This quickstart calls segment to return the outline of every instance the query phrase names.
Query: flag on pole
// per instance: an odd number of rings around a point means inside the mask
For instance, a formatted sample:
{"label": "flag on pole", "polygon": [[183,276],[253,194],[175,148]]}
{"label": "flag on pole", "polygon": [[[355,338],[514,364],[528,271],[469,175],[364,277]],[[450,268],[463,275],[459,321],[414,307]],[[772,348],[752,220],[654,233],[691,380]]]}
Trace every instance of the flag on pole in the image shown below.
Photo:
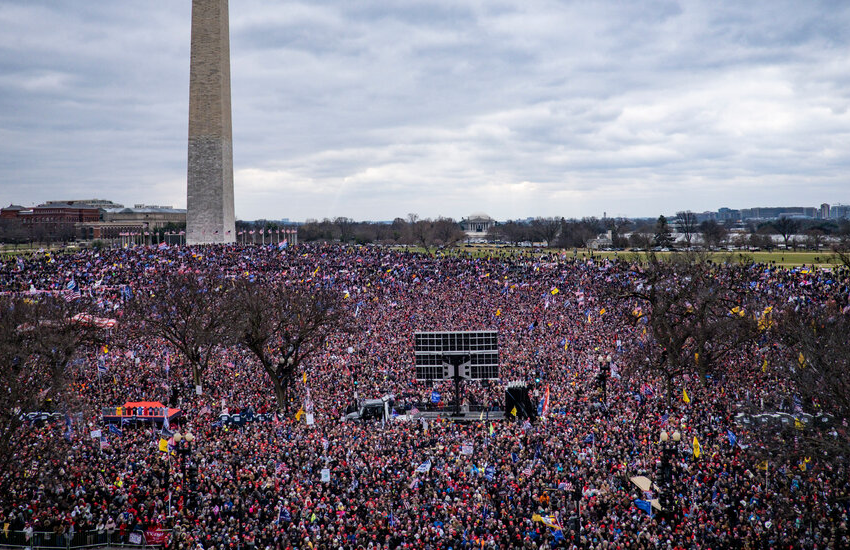
{"label": "flag on pole", "polygon": [[701,456],[702,452],[700,444],[698,441],[697,437],[695,436],[693,440],[693,450],[694,456],[695,458],[699,458]]}
{"label": "flag on pole", "polygon": [[650,502],[645,500],[639,499],[634,499],[634,503],[636,507],[652,516],[652,506]]}
{"label": "flag on pole", "polygon": [[691,401],[686,391],[687,390],[683,388],[683,401],[687,404],[689,404]]}

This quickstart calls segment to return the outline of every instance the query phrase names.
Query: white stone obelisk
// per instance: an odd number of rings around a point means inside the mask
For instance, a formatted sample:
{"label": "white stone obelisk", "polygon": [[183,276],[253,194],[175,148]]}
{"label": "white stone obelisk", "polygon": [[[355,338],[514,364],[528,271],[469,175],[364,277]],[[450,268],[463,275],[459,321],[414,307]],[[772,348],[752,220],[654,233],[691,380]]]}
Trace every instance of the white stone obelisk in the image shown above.
{"label": "white stone obelisk", "polygon": [[235,241],[235,218],[233,184],[228,0],[192,0],[188,156],[186,244],[231,243]]}

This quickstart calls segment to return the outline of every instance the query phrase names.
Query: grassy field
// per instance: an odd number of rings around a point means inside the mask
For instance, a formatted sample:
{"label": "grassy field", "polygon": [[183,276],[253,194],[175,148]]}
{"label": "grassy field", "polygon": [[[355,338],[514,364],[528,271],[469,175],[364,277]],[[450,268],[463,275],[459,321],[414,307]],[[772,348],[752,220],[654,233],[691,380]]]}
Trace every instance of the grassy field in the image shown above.
{"label": "grassy field", "polygon": [[[542,254],[558,254],[565,253],[567,258],[571,258],[575,254],[579,258],[622,258],[631,259],[643,253],[628,251],[593,251],[586,249],[568,250],[488,245],[484,244],[463,244],[450,249],[444,249],[439,253],[449,255],[461,253],[483,258],[513,256],[519,255],[538,256]],[[716,252],[709,255],[713,260],[722,261],[731,258],[736,261],[764,263],[787,267],[811,266],[830,267],[841,265],[840,259],[830,251],[813,252],[807,251],[802,252],[784,251],[763,252],[733,251],[735,252]],[[0,247],[0,260],[16,256],[27,256],[39,250],[42,247],[22,248]],[[54,254],[74,252],[59,245],[48,250]],[[423,248],[415,246],[404,247],[407,251],[423,253],[427,251]],[[673,254],[676,252],[658,252],[657,255],[661,257]],[[432,248],[431,253],[436,252]]]}
{"label": "grassy field", "polygon": [[[771,264],[786,267],[812,266],[825,267],[831,267],[841,265],[840,259],[830,251],[812,252],[775,251],[771,252],[759,251],[755,252],[743,251],[709,253],[709,257],[716,261],[724,261],[730,258],[736,261]],[[505,247],[497,247],[485,245],[460,245],[457,250],[479,257],[512,255],[517,253],[528,254],[539,254],[544,251],[548,253],[562,253],[564,250]],[[574,254],[579,258],[623,258],[630,259],[643,253],[628,251],[591,251],[587,249],[578,249]],[[676,252],[657,252],[658,256],[662,257],[674,254]],[[574,250],[566,250],[566,257],[573,257]]]}

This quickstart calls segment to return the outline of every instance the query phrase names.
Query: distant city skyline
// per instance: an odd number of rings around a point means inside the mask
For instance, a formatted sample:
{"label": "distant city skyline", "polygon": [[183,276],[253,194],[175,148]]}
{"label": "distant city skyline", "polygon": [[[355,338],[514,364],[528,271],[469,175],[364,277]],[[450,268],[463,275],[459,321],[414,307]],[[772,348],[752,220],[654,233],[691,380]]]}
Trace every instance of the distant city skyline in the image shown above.
{"label": "distant city skyline", "polygon": [[[235,208],[237,219],[318,219],[344,216],[363,221],[408,215],[462,217],[481,210],[500,220],[541,216],[652,217],[681,210],[706,211],[762,205],[818,206],[850,202],[850,35],[850,4],[842,2],[683,2],[667,1],[576,3],[426,0],[395,5],[382,2],[268,2],[241,0],[230,13]],[[186,206],[188,66],[191,1],[156,0],[142,3],[7,0],[0,9],[4,31],[0,40],[0,204],[36,205],[52,199],[104,196],[118,203]]]}
{"label": "distant city skyline", "polygon": [[[510,218],[491,218],[495,222],[514,221],[523,221],[541,217],[578,219],[595,217],[601,219],[610,218],[647,219],[651,220],[663,215],[672,221],[681,211],[694,214],[698,222],[707,220],[728,221],[767,219],[775,219],[780,217],[805,218],[816,220],[833,220],[850,219],[850,204],[837,202],[833,204],[823,203],[817,206],[796,205],[770,206],[755,205],[736,208],[722,207],[716,210],[694,209],[688,208],[678,209],[674,212],[661,212],[645,216],[614,216],[604,212],[600,215],[590,213],[577,216],[530,216]],[[175,209],[170,205],[156,205],[137,203],[131,208],[111,200],[102,198],[74,199],[67,198],[48,200],[38,204],[25,206],[21,201],[0,208],[23,206],[27,211],[37,206],[77,207],[81,205],[98,208],[110,212],[117,212],[125,209],[132,210],[178,211],[185,214],[185,209]],[[307,218],[303,219],[271,216],[260,218],[237,218],[241,222],[252,222],[264,219],[271,222],[300,223],[316,218]],[[406,218],[406,215],[398,214],[375,219],[351,218],[358,222],[390,223],[397,218]],[[459,223],[478,216],[491,216],[485,212],[473,212],[460,216],[448,216]]]}

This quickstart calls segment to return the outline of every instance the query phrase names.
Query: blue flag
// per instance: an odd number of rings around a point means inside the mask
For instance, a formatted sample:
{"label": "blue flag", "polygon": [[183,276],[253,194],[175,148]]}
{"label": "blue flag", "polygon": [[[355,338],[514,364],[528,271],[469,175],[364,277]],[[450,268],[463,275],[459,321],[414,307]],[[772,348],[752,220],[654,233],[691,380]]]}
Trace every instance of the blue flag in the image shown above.
{"label": "blue flag", "polygon": [[592,443],[595,441],[595,437],[593,433],[592,433],[590,434],[589,434],[584,438],[583,443],[587,444]]}
{"label": "blue flag", "polygon": [[727,436],[729,440],[731,446],[735,446],[737,442],[737,438],[735,434],[730,430],[727,430]]}
{"label": "blue flag", "polygon": [[641,510],[647,512],[652,517],[652,504],[648,501],[639,499],[635,499],[634,502],[635,506]]}
{"label": "blue flag", "polygon": [[64,433],[65,439],[70,442],[72,439],[72,420],[70,416],[66,413],[65,417],[66,429]]}
{"label": "blue flag", "polygon": [[436,392],[437,391],[432,391],[431,398],[431,402],[433,403],[437,403],[440,401],[441,397],[440,393]]}
{"label": "blue flag", "polygon": [[117,426],[113,424],[109,424],[109,432],[113,434],[121,436],[122,434],[123,436],[123,431]]}

